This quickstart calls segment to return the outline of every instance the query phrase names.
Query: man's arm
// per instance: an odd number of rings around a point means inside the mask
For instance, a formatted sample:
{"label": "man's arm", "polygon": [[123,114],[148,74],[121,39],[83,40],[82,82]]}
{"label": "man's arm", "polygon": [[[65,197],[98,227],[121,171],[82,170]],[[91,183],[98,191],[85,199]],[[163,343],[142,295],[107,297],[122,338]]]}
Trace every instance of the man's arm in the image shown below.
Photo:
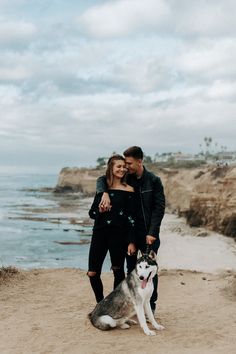
{"label": "man's arm", "polygon": [[134,192],[134,189],[133,191],[130,195],[129,193],[126,204],[126,208],[127,226],[127,236],[128,246],[127,253],[130,257],[136,253],[135,236],[135,226],[137,210],[137,196]]}
{"label": "man's arm", "polygon": [[99,212],[109,211],[111,209],[111,205],[110,198],[108,192],[108,188],[105,175],[98,177],[96,184],[96,193],[103,193],[102,196],[101,201],[99,205]]}
{"label": "man's arm", "polygon": [[96,183],[96,193],[100,193],[107,192],[108,190],[106,179],[106,176],[104,175],[99,177],[98,176]]}
{"label": "man's arm", "polygon": [[160,227],[165,211],[165,200],[164,189],[160,178],[158,177],[157,176],[154,182],[154,191],[153,189],[154,196],[153,200],[154,200],[153,208],[152,212],[151,221],[148,233],[148,236],[152,236],[158,238],[159,236]]}

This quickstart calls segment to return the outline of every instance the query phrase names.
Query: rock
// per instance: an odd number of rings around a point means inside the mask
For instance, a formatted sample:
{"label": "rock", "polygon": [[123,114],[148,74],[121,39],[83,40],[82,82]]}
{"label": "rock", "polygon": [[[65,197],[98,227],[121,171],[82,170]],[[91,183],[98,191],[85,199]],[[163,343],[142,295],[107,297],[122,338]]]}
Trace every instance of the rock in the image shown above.
{"label": "rock", "polygon": [[236,240],[236,213],[233,213],[231,216],[225,217],[222,223],[222,230],[225,235],[228,236],[234,237]]}
{"label": "rock", "polygon": [[192,208],[191,208],[185,212],[186,220],[187,218],[187,223],[192,227],[198,227],[203,225],[203,221],[199,210],[196,210]]}
{"label": "rock", "polygon": [[100,176],[104,174],[104,170],[98,169],[91,169],[79,168],[73,167],[75,168],[70,168],[66,167],[61,170],[59,176],[57,185],[54,190],[55,193],[64,193],[78,192],[83,193],[83,196],[94,196],[96,189],[96,179]]}
{"label": "rock", "polygon": [[209,235],[210,234],[206,231],[201,231],[197,233],[196,236],[199,237],[205,237]]}
{"label": "rock", "polygon": [[164,185],[166,198],[171,209],[178,210],[178,215],[185,216],[188,224],[193,227],[205,227],[211,230],[236,238],[236,166],[201,166],[200,168],[188,169],[179,169],[179,173],[164,173],[160,169],[159,174]]}
{"label": "rock", "polygon": [[53,241],[56,243],[63,245],[80,245],[89,244],[90,242],[90,240],[83,240],[85,239],[78,241]]}

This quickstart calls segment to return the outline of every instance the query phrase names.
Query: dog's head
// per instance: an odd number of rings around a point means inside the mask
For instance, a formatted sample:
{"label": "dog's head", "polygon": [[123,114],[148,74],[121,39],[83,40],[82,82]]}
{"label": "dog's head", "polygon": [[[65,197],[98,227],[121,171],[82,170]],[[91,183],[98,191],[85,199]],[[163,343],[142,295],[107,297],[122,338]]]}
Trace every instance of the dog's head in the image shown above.
{"label": "dog's head", "polygon": [[136,267],[136,272],[138,277],[141,282],[141,287],[144,289],[149,281],[151,282],[152,278],[157,274],[158,269],[158,265],[156,259],[156,254],[155,252],[151,250],[150,253],[142,253],[139,251],[138,253]]}

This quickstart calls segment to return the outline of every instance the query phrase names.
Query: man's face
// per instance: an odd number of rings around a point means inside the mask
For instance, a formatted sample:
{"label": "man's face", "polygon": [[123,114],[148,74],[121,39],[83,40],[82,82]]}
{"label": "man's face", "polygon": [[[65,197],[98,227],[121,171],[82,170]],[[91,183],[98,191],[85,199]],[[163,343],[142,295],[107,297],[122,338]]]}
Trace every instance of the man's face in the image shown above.
{"label": "man's face", "polygon": [[142,160],[133,158],[134,157],[125,157],[125,162],[127,170],[128,168],[128,173],[132,174],[137,173],[140,168],[141,164],[142,164]]}

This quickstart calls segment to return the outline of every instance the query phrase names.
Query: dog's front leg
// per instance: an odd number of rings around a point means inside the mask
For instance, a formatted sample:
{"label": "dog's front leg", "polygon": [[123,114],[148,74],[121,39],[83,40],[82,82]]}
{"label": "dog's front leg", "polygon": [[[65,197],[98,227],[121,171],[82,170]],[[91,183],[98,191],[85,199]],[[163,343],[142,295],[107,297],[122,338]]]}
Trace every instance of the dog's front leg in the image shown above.
{"label": "dog's front leg", "polygon": [[145,302],[144,306],[145,312],[149,320],[153,327],[157,330],[161,330],[165,329],[164,326],[161,325],[157,323],[155,319],[152,311],[151,308],[149,300],[146,302]]}
{"label": "dog's front leg", "polygon": [[135,308],[138,319],[139,322],[141,327],[146,335],[153,335],[157,334],[155,332],[150,330],[147,325],[145,317],[144,309],[143,304],[139,304],[141,305],[135,306]]}

